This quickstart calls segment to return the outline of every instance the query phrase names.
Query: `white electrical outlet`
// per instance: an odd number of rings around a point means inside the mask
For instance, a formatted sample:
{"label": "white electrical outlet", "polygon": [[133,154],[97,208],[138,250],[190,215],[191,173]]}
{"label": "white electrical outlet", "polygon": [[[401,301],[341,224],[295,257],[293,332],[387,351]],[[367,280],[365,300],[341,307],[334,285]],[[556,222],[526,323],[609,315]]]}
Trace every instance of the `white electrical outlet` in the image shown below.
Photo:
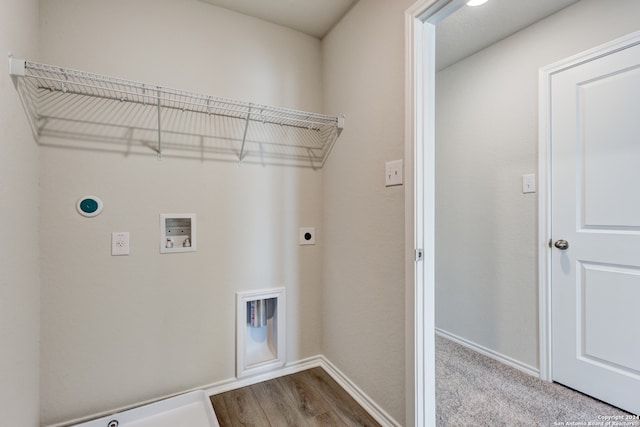
{"label": "white electrical outlet", "polygon": [[112,245],[111,254],[114,256],[125,255],[129,255],[130,251],[130,247],[129,232],[112,232]]}

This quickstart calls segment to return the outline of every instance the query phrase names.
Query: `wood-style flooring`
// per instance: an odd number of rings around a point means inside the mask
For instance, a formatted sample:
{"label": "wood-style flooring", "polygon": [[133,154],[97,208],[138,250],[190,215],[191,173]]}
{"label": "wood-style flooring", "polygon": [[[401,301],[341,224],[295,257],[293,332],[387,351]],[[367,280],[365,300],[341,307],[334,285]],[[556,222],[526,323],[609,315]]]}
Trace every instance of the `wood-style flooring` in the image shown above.
{"label": "wood-style flooring", "polygon": [[321,368],[314,368],[305,371],[212,396],[211,401],[221,427],[251,426],[258,427],[276,427],[293,426],[297,427],[314,426],[380,426],[352,397]]}

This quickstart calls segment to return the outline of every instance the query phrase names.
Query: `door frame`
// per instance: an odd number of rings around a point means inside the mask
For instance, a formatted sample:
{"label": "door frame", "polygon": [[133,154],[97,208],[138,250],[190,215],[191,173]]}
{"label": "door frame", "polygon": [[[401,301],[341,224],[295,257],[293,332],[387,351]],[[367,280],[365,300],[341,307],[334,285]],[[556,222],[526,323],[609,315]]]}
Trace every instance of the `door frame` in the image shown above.
{"label": "door frame", "polygon": [[406,423],[407,427],[416,426],[435,425],[435,307],[434,303],[435,289],[435,161],[435,27],[441,21],[464,5],[469,0],[418,0],[405,14],[405,175],[414,179],[408,179],[405,188],[405,247],[406,333],[405,337],[406,361],[405,365]]}
{"label": "door frame", "polygon": [[539,120],[538,135],[539,139],[538,154],[539,203],[538,212],[538,235],[539,249],[538,253],[539,275],[539,353],[540,363],[539,370],[541,379],[551,382],[553,378],[552,353],[552,328],[551,317],[552,297],[551,258],[552,254],[551,247],[552,238],[551,173],[551,109],[552,89],[551,80],[555,74],[593,60],[616,52],[632,46],[640,44],[640,30],[546,66],[539,70]]}
{"label": "door frame", "polygon": [[[418,0],[405,14],[405,173],[408,178],[405,189],[405,232],[406,278],[405,282],[407,315],[406,328],[406,426],[435,425],[435,346],[434,342],[435,312],[434,298],[435,280],[434,270],[435,202],[435,25],[465,4],[466,0]],[[638,31],[539,69],[538,136],[538,246],[539,328],[539,375],[542,380],[552,381],[551,278],[551,157],[550,118],[551,79],[554,74],[588,61],[640,43],[640,31]],[[416,250],[422,250],[422,260],[415,260]]]}

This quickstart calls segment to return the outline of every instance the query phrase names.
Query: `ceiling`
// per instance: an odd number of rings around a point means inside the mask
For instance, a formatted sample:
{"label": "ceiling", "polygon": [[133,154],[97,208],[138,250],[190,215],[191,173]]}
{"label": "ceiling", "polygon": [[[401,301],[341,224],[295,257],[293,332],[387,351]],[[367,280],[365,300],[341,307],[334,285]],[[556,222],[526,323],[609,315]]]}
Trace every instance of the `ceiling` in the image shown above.
{"label": "ceiling", "polygon": [[297,30],[320,39],[324,37],[331,29],[351,8],[359,0],[200,0],[211,4]]}
{"label": "ceiling", "polygon": [[[526,27],[580,0],[491,0],[487,3],[477,7],[463,7],[437,26],[437,69],[441,69],[493,44]],[[201,1],[297,30],[317,38],[323,38],[333,27],[359,0],[202,0]],[[360,0],[365,2],[374,0]]]}
{"label": "ceiling", "polygon": [[463,7],[436,26],[436,68],[440,70],[487,47],[544,18],[580,0],[490,0],[483,5],[475,7]]}

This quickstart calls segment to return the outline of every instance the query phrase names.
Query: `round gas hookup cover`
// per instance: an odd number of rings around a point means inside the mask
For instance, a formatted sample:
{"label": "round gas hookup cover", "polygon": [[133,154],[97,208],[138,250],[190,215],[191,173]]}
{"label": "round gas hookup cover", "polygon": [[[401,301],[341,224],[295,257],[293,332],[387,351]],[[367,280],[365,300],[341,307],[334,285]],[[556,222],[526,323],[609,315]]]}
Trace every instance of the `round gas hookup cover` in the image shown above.
{"label": "round gas hookup cover", "polygon": [[76,208],[79,214],[86,217],[94,217],[101,213],[103,207],[103,203],[100,198],[90,195],[91,196],[86,196],[79,199],[76,205]]}

